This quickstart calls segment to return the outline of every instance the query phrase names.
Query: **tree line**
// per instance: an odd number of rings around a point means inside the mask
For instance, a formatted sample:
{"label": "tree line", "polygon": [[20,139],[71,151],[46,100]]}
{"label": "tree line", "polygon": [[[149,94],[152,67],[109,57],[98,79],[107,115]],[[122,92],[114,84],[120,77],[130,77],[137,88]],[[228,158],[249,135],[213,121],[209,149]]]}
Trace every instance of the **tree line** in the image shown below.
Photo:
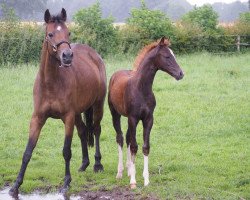
{"label": "tree line", "polygon": [[[103,56],[118,54],[134,54],[145,45],[158,39],[163,36],[169,37],[172,44],[171,48],[177,53],[190,53],[203,50],[213,52],[236,51],[235,38],[230,35],[246,35],[244,43],[250,43],[250,13],[248,12],[241,14],[238,21],[233,25],[226,27],[218,26],[218,15],[209,4],[201,7],[197,7],[185,14],[178,23],[173,23],[166,14],[158,10],[151,10],[147,7],[146,3],[142,0],[139,8],[132,8],[130,17],[126,21],[125,26],[113,27],[114,18],[111,16],[103,19],[100,3],[96,3],[89,7],[81,9],[74,14],[73,19],[74,24],[70,24],[71,36],[71,42],[78,42],[88,44],[94,48]],[[0,63],[19,63],[36,62],[39,60],[39,56],[44,35],[44,27],[35,23],[31,24],[22,24],[12,9],[6,9],[1,23],[0,38]]]}

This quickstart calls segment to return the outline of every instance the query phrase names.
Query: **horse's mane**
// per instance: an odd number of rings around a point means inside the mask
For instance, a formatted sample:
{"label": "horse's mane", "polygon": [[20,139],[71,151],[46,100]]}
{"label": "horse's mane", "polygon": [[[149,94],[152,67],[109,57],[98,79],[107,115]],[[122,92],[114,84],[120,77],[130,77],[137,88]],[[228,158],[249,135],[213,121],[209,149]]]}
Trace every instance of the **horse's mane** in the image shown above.
{"label": "horse's mane", "polygon": [[[153,43],[149,44],[139,51],[139,52],[134,62],[133,69],[133,71],[136,71],[140,65],[147,53],[157,46],[159,44],[160,40],[155,41],[157,42],[151,42]],[[164,45],[168,46],[170,45],[170,41],[167,39],[164,40]]]}

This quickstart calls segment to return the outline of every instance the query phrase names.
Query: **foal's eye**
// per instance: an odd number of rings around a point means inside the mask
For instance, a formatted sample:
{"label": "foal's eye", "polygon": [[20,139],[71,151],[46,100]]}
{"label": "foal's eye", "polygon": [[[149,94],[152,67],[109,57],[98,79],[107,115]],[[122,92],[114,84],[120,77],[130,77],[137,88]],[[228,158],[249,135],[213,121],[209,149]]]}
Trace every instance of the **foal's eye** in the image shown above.
{"label": "foal's eye", "polygon": [[68,34],[70,37],[71,33],[71,32],[69,32]]}
{"label": "foal's eye", "polygon": [[51,33],[48,33],[48,35],[51,39],[53,37],[53,33],[49,32]]}

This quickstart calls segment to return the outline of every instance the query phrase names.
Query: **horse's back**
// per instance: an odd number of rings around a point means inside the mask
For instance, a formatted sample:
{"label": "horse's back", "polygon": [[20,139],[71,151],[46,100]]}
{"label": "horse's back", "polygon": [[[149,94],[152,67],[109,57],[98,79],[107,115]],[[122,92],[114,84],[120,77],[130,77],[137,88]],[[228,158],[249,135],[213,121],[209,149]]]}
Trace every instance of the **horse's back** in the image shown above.
{"label": "horse's back", "polygon": [[127,88],[127,84],[129,80],[132,76],[133,75],[133,71],[131,70],[121,70],[116,72],[112,75],[112,76],[109,83],[109,103],[112,104],[112,105],[116,111],[122,115],[127,116],[127,112],[125,102],[124,100],[126,88]]}

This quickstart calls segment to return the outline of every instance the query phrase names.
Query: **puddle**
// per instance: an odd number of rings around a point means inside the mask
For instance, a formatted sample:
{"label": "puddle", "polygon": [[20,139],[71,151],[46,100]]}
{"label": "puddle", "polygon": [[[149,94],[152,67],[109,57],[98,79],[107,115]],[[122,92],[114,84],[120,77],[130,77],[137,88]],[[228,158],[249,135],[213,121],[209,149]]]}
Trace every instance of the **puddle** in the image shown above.
{"label": "puddle", "polygon": [[4,189],[0,191],[0,200],[77,200],[84,199],[79,196],[68,196],[61,194],[57,193],[47,194],[41,194],[37,193],[27,194],[19,194],[17,198],[10,196],[8,192],[9,192],[10,188],[4,188]]}

